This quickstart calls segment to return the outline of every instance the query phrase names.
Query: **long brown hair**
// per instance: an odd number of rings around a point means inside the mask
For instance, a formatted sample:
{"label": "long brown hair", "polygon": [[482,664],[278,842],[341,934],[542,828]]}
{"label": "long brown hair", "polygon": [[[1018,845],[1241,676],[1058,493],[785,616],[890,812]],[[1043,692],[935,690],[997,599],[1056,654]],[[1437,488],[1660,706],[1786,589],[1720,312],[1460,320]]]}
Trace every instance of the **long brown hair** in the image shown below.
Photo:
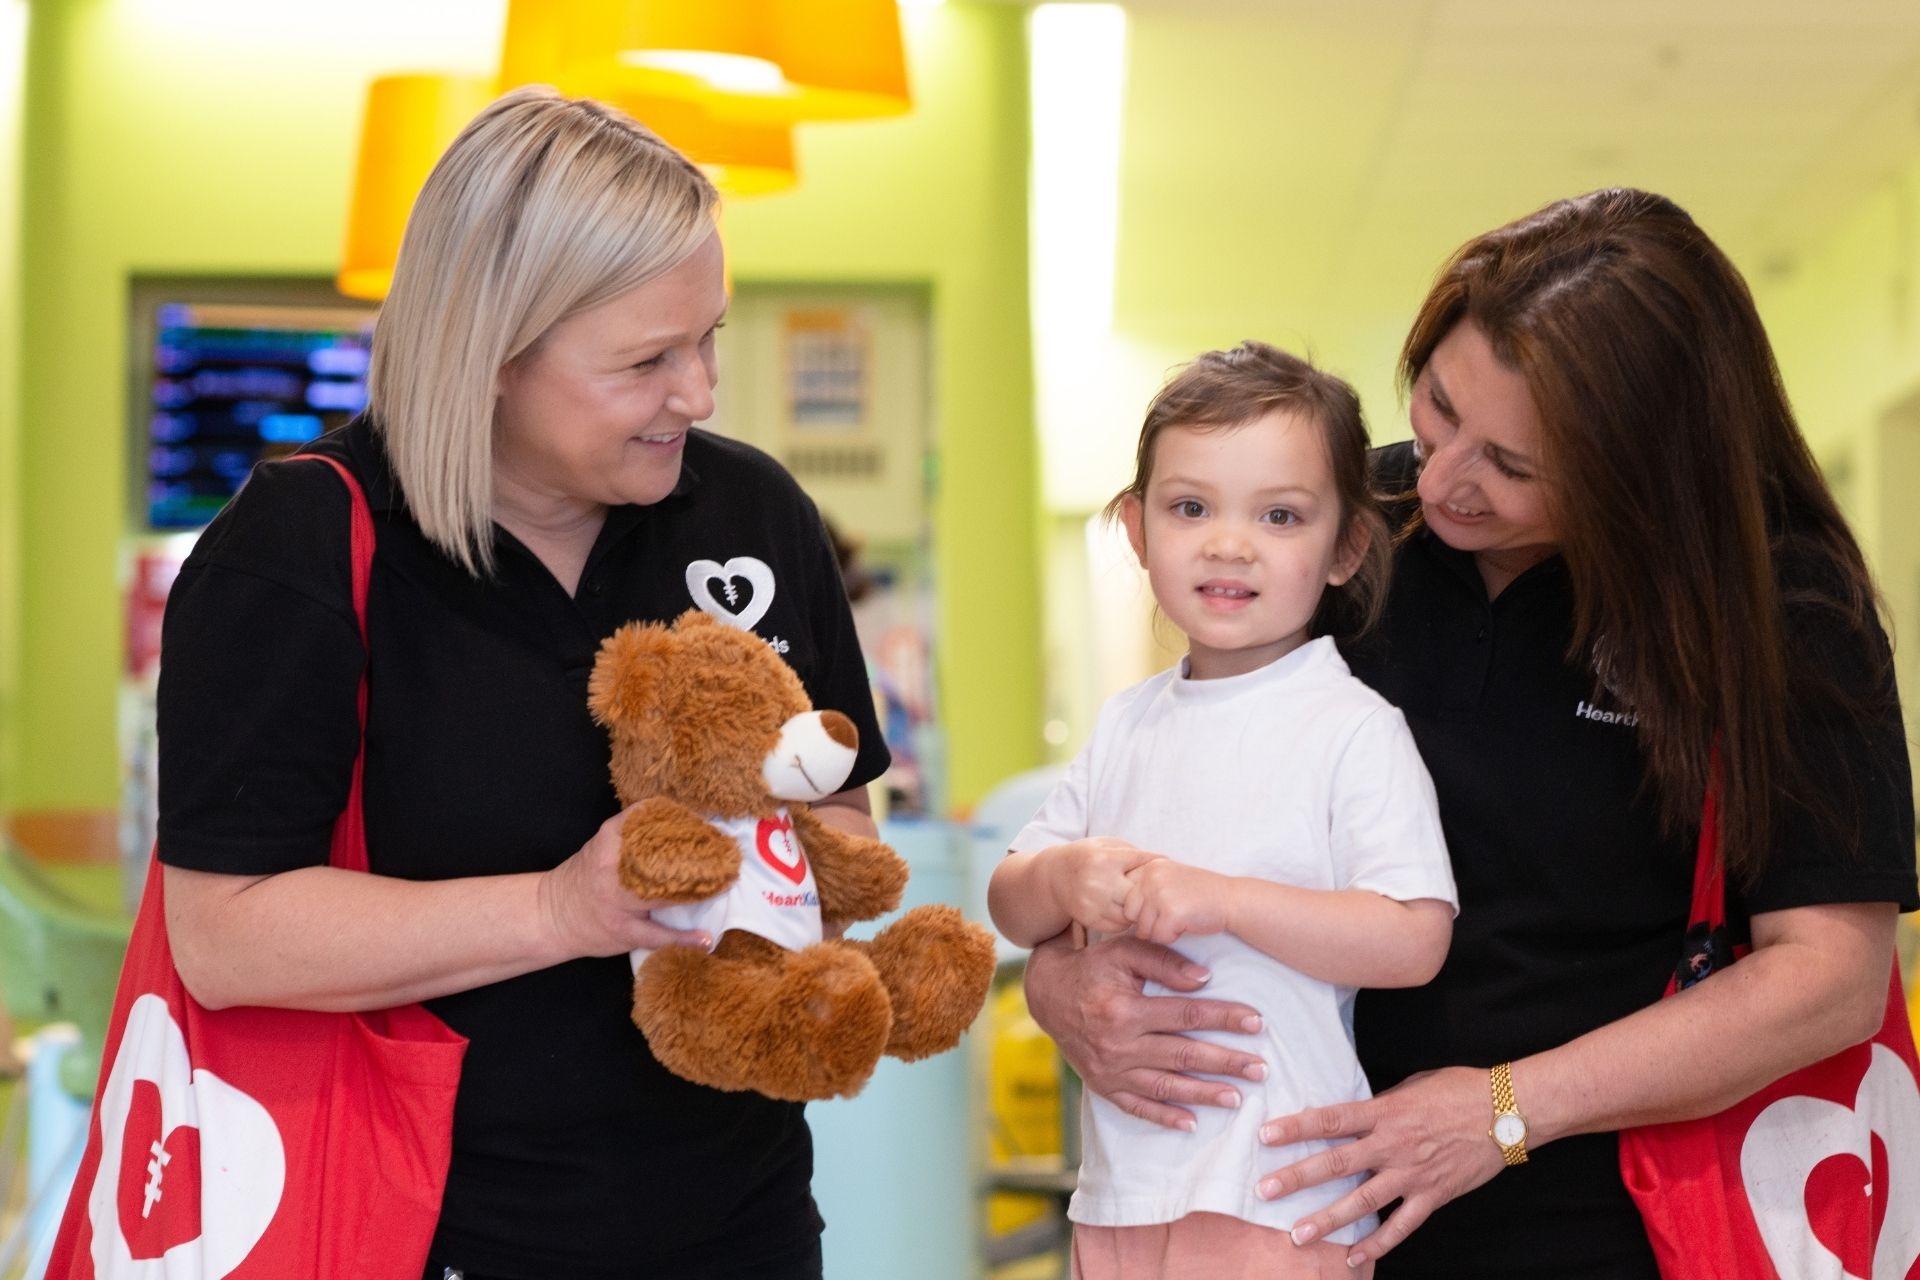
{"label": "long brown hair", "polygon": [[1276,410],[1296,412],[1312,420],[1322,433],[1341,510],[1339,544],[1349,548],[1362,536],[1367,543],[1358,568],[1344,584],[1326,589],[1310,626],[1313,634],[1355,635],[1373,625],[1383,607],[1392,561],[1391,539],[1368,477],[1369,439],[1357,395],[1347,382],[1267,343],[1247,339],[1231,350],[1207,351],[1179,370],[1159,391],[1147,409],[1137,447],[1133,480],[1106,505],[1105,516],[1116,519],[1128,496],[1144,501],[1160,435],[1170,427],[1232,430]]}
{"label": "long brown hair", "polygon": [[1780,798],[1790,796],[1830,815],[1834,807],[1811,795],[1787,734],[1788,702],[1822,681],[1809,656],[1787,649],[1777,562],[1788,551],[1820,585],[1821,599],[1864,635],[1876,601],[1868,571],[1795,422],[1752,297],[1736,268],[1682,209],[1662,196],[1615,188],[1560,201],[1465,244],[1443,268],[1405,341],[1399,374],[1410,388],[1443,338],[1462,320],[1480,328],[1498,358],[1527,382],[1542,425],[1541,459],[1575,600],[1570,659],[1587,661],[1633,711],[1651,785],[1670,832],[1697,822],[1714,742],[1718,740],[1722,862],[1737,881],[1750,885],[1767,858]]}

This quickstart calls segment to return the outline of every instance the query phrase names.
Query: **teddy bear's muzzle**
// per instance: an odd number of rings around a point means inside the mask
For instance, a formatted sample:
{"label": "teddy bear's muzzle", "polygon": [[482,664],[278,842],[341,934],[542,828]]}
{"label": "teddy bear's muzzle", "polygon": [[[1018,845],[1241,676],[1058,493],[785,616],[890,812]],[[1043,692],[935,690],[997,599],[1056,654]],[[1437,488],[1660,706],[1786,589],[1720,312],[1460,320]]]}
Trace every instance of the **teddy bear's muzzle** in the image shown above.
{"label": "teddy bear's muzzle", "polygon": [[783,801],[812,802],[836,793],[851,773],[857,753],[858,735],[850,719],[836,711],[812,711],[790,718],[782,727],[778,743],[764,760],[762,774],[770,795]]}

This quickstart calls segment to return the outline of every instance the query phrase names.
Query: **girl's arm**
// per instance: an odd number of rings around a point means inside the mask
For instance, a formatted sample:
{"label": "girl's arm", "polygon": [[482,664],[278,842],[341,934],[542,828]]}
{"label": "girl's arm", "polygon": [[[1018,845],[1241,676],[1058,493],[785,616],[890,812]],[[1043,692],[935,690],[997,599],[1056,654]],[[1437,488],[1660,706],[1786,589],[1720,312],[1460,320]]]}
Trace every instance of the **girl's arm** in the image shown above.
{"label": "girl's arm", "polygon": [[1228,933],[1302,974],[1337,986],[1398,987],[1424,985],[1439,971],[1451,940],[1452,907],[1432,898],[1402,902],[1365,889],[1324,890],[1303,888],[1252,877],[1230,876],[1162,858],[1131,871],[1126,913],[1139,938],[1169,946],[1186,934]]}
{"label": "girl's arm", "polygon": [[1075,923],[1102,933],[1121,933],[1129,923],[1121,908],[1130,888],[1128,872],[1159,857],[1112,837],[1090,837],[1030,852],[1012,852],[996,867],[989,884],[988,907],[997,929],[1014,944],[1029,948],[1059,934]]}
{"label": "girl's arm", "polygon": [[382,1008],[466,990],[573,959],[678,944],[705,945],[699,935],[664,928],[649,917],[656,904],[636,899],[617,880],[622,814],[608,820],[577,853],[549,872],[418,882],[318,865],[259,877],[163,867],[168,935],[174,961],[189,992],[210,1009],[247,1005],[340,1011]]}
{"label": "girl's arm", "polygon": [[[1797,907],[1752,916],[1752,953],[1700,983],[1556,1048],[1514,1062],[1512,1088],[1533,1148],[1565,1136],[1712,1115],[1779,1077],[1872,1036],[1881,1024],[1893,951],[1896,910],[1890,902]],[[1269,1175],[1258,1188],[1268,1198],[1350,1174],[1373,1171],[1353,1193],[1295,1225],[1295,1240],[1303,1244],[1400,1198],[1402,1207],[1348,1252],[1351,1263],[1377,1259],[1402,1241],[1439,1206],[1487,1181],[1503,1168],[1500,1151],[1488,1133],[1493,1116],[1487,1069],[1461,1067],[1421,1074],[1372,1099],[1274,1119],[1263,1128],[1263,1141],[1280,1146],[1311,1138],[1356,1138]]]}

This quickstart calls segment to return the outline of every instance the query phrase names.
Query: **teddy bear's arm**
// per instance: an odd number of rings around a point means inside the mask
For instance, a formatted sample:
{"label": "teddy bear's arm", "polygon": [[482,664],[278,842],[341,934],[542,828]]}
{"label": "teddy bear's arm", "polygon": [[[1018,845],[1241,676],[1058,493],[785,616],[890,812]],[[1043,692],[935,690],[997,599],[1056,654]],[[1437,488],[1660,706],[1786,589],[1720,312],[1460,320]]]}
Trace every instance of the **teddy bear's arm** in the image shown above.
{"label": "teddy bear's arm", "polygon": [[824,823],[804,804],[790,806],[791,818],[810,861],[820,897],[823,924],[830,929],[850,922],[870,920],[895,909],[899,904],[908,876],[907,865],[890,846],[879,840],[843,832]]}
{"label": "teddy bear's arm", "polygon": [[718,893],[739,878],[740,850],[735,842],[709,824],[707,820],[673,800],[655,796],[636,805],[623,823],[620,877],[623,885],[640,898],[685,903],[698,902]]}

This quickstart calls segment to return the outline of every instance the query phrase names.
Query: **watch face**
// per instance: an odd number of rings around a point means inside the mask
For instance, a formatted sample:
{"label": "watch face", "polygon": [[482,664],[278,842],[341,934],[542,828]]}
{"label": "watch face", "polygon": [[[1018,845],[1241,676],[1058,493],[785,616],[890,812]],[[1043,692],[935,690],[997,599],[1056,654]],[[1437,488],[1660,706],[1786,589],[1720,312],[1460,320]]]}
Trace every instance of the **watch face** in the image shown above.
{"label": "watch face", "polygon": [[1503,1146],[1514,1146],[1524,1142],[1527,1131],[1525,1122],[1518,1114],[1504,1113],[1494,1118],[1493,1135],[1498,1143]]}

